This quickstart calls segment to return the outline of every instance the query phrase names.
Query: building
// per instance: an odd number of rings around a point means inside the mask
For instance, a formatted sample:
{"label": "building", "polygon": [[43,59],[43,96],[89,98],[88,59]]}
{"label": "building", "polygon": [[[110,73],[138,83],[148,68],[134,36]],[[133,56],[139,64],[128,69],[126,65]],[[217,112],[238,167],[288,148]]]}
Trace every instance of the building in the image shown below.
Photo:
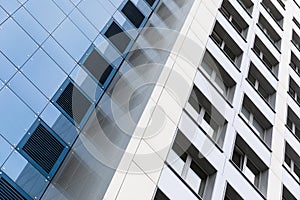
{"label": "building", "polygon": [[300,2],[295,0],[93,0],[1,0],[0,7],[0,110],[2,114],[0,125],[0,199],[62,199],[153,200],[212,199],[287,200],[300,199],[300,97]]}

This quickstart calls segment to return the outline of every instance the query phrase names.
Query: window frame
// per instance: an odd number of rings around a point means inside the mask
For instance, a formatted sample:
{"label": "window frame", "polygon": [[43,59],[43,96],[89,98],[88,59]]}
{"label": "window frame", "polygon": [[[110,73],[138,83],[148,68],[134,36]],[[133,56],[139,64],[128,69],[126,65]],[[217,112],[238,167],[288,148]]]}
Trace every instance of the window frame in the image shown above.
{"label": "window frame", "polygon": [[[87,95],[85,93],[71,78],[67,78],[62,85],[57,91],[55,95],[53,97],[51,101],[62,114],[76,127],[80,129],[82,129],[87,121],[91,113],[95,107],[95,102]],[[84,116],[79,124],[76,120],[69,115],[56,101],[57,101],[65,90],[69,83],[73,84],[74,88],[75,86],[79,91],[91,104],[90,106],[84,115]]]}
{"label": "window frame", "polygon": [[[70,150],[70,146],[60,138],[58,134],[43,121],[42,119],[38,118],[33,124],[28,131],[24,136],[17,146],[16,148],[20,154],[26,158],[30,164],[36,168],[47,180],[51,181],[57,171]],[[53,166],[52,167],[51,171],[48,173],[33,159],[23,150],[22,149],[24,145],[25,145],[32,135],[35,132],[39,125],[41,125],[50,132],[50,133],[60,144],[64,146],[64,148],[60,155]]]}

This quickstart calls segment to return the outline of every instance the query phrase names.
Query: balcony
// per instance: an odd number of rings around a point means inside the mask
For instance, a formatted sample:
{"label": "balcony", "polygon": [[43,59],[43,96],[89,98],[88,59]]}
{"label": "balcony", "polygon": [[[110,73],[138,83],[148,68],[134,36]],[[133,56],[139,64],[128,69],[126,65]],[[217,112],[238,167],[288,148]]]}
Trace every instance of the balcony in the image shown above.
{"label": "balcony", "polygon": [[182,132],[178,129],[176,137],[171,149],[169,153],[167,158],[167,162],[172,171],[176,174],[189,189],[200,199],[207,200],[211,199],[212,193],[216,175],[216,170],[194,145],[188,140]]}
{"label": "balcony", "polygon": [[248,81],[251,85],[258,93],[264,100],[272,109],[273,110],[275,109],[276,93],[276,91],[264,76],[256,67],[253,63],[251,63],[247,78]]}
{"label": "balcony", "polygon": [[253,7],[254,4],[253,3],[251,0],[237,0],[244,9],[250,16],[252,15]]}
{"label": "balcony", "polygon": [[203,72],[204,75],[212,84],[223,96],[224,98],[230,102],[232,102],[234,95],[236,83],[231,77],[223,68],[219,63],[213,56],[209,51],[206,51],[203,58],[200,68],[201,72]]}
{"label": "balcony", "polygon": [[300,38],[298,34],[293,30],[292,36],[292,40],[291,41],[296,47],[300,52]]}
{"label": "balcony", "polygon": [[281,37],[279,35],[266,19],[262,14],[260,14],[258,22],[258,25],[262,31],[271,42],[274,45],[279,52],[281,48]]}
{"label": "balcony", "polygon": [[234,28],[241,36],[244,40],[246,39],[248,31],[248,27],[249,27],[245,20],[242,17],[235,9],[230,3],[228,0],[224,0],[219,10],[221,10],[220,11],[230,23]]}
{"label": "balcony", "polygon": [[297,57],[293,52],[291,52],[291,56],[290,63],[291,68],[300,76],[300,61]]}
{"label": "balcony", "polygon": [[285,154],[284,163],[283,165],[292,176],[299,184],[300,182],[300,158],[299,156],[290,145],[286,142],[285,150]]}
{"label": "balcony", "polygon": [[261,195],[265,197],[266,195],[267,189],[268,171],[268,167],[251,148],[239,135],[237,135],[234,148],[231,159],[232,162],[240,171],[246,178],[254,187],[255,189],[259,191]]}
{"label": "balcony", "polygon": [[254,52],[260,59],[269,70],[276,78],[277,80],[278,72],[278,67],[279,63],[278,61],[270,51],[260,39],[256,36],[255,39],[253,49],[252,49]]}
{"label": "balcony", "polygon": [[212,40],[214,41],[216,45],[220,46],[219,47],[232,63],[238,68],[239,68],[241,63],[243,52],[241,49],[230,36],[223,28],[217,21],[211,35]]}
{"label": "balcony", "polygon": [[257,107],[250,99],[248,96],[244,95],[244,98],[241,110],[241,116],[250,128],[261,141],[268,147],[271,147],[272,133],[272,125],[259,109]]}
{"label": "balcony", "polygon": [[222,147],[225,136],[225,134],[227,126],[227,122],[226,120],[219,112],[209,101],[203,94],[196,86],[194,86],[186,106],[186,109],[189,114],[194,120],[198,124],[208,137],[209,137],[217,144],[221,147]]}
{"label": "balcony", "polygon": [[261,4],[263,5],[263,6],[274,20],[278,25],[282,30],[283,28],[283,18],[284,20],[283,16],[274,5],[271,0],[263,0]]}
{"label": "balcony", "polygon": [[294,80],[290,77],[289,82],[289,90],[288,92],[290,96],[294,99],[296,103],[300,106],[300,88]]}
{"label": "balcony", "polygon": [[296,138],[300,141],[300,120],[299,118],[293,110],[289,107],[288,106],[287,120],[286,125],[287,127]]}

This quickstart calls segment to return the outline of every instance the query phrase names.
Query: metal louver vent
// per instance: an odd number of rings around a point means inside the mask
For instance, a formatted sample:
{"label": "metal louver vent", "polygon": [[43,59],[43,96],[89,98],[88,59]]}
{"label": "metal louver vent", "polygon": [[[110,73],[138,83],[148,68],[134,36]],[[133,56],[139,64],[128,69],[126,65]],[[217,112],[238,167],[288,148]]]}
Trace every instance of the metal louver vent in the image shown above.
{"label": "metal louver vent", "polygon": [[80,124],[86,113],[88,111],[92,104],[74,85],[70,82],[60,96],[56,101],[57,104],[74,120],[79,124]]}
{"label": "metal louver vent", "polygon": [[41,124],[38,125],[38,126],[22,148],[23,151],[29,156],[48,174],[50,173],[53,167],[65,148],[63,144],[58,140]]}
{"label": "metal louver vent", "polygon": [[8,182],[2,177],[0,177],[0,199],[7,200],[26,200],[26,198],[22,195]]}

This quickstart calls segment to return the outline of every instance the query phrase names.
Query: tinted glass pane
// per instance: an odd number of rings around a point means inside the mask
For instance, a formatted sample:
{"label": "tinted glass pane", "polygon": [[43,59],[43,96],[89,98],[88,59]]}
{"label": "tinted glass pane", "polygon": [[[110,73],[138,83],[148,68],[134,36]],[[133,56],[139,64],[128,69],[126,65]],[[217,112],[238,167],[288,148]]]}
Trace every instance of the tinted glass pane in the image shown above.
{"label": "tinted glass pane", "polygon": [[113,44],[119,51],[123,53],[125,51],[129,44],[131,40],[130,39],[122,29],[114,22],[112,22],[112,23],[105,33],[105,35]]}
{"label": "tinted glass pane", "polygon": [[35,120],[35,116],[33,112],[8,88],[5,88],[0,91],[0,113],[4,114],[0,117],[1,124],[0,122],[0,133],[12,144],[13,144],[17,145],[25,133],[34,121]]}
{"label": "tinted glass pane", "polygon": [[145,18],[145,17],[137,8],[133,3],[129,0],[123,8],[122,11],[126,16],[134,25],[137,28],[139,28]]}
{"label": "tinted glass pane", "polygon": [[156,0],[146,0],[146,1],[150,6],[154,6],[152,5],[154,4]]}
{"label": "tinted glass pane", "polygon": [[169,200],[169,198],[159,189],[157,189],[154,199],[155,200]]}
{"label": "tinted glass pane", "polygon": [[94,49],[88,57],[83,64],[94,77],[103,85],[106,81],[108,77],[111,73],[113,69],[113,68],[98,52]]}

